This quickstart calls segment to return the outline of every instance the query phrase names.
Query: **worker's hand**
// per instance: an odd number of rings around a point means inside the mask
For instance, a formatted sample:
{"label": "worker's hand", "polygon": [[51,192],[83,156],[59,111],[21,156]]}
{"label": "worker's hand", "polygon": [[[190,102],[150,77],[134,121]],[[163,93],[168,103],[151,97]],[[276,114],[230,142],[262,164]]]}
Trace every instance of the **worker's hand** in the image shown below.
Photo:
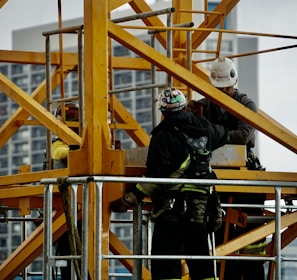
{"label": "worker's hand", "polygon": [[138,201],[135,195],[131,192],[127,193],[121,198],[112,202],[110,206],[112,211],[117,212],[125,212],[130,208],[135,207],[138,203]]}

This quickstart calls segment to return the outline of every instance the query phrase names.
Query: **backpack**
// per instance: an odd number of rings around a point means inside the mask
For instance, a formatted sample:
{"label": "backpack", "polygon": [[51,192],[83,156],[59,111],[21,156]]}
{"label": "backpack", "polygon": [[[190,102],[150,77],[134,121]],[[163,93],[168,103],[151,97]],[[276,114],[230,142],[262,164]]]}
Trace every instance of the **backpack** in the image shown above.
{"label": "backpack", "polygon": [[[185,133],[175,126],[175,129],[180,136],[184,139],[188,146],[190,154],[190,159],[191,161],[189,165],[185,170],[184,177],[193,179],[197,178],[210,179],[215,179],[217,178],[214,172],[210,171],[209,164],[211,152],[206,150],[207,137],[203,136],[199,138],[194,138],[190,137]],[[208,232],[215,232],[221,227],[223,218],[223,211],[220,200],[219,195],[216,190],[214,185],[213,190],[208,196],[206,204],[205,215],[205,221]],[[200,176],[195,175],[199,174]]]}

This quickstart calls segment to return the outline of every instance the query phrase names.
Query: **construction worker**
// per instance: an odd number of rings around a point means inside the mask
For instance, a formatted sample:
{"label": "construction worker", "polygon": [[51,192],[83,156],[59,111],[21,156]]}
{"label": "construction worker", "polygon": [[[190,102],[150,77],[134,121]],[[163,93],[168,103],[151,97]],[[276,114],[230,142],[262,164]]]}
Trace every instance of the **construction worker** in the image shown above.
{"label": "construction worker", "polygon": [[[67,168],[67,159],[70,148],[71,150],[74,147],[70,147],[61,139],[57,137],[52,141],[51,155],[53,160],[53,168],[56,169],[63,168]],[[62,112],[63,107],[65,111],[64,121],[69,122],[78,122],[79,118],[79,108],[77,104],[73,102],[65,102],[64,107],[62,104],[58,106],[54,114],[54,116],[60,120],[63,118]],[[56,242],[56,255],[63,256],[67,256],[71,255],[71,251],[70,246],[68,232],[66,231]],[[71,261],[67,260],[67,265],[60,267],[61,276],[61,280],[66,280],[71,279]],[[78,126],[73,126],[75,127],[70,127],[78,134]],[[78,222],[78,226],[82,226],[80,222]]]}
{"label": "construction worker", "polygon": [[[69,149],[74,147],[69,147],[64,141],[57,137],[53,140],[52,145],[51,155],[53,160],[53,167],[54,169],[65,168],[67,167],[67,160]],[[74,102],[66,102],[63,107],[62,104],[58,106],[54,114],[54,116],[60,120],[62,120],[62,108],[64,107],[65,112],[65,116],[64,117],[66,122],[78,122],[79,120],[79,109],[78,105]],[[78,126],[74,126],[70,128],[77,133],[79,133]]]}
{"label": "construction worker", "polygon": [[[211,123],[218,124],[225,126],[228,130],[228,144],[241,144],[246,145],[247,153],[247,168],[255,170],[264,170],[259,161],[252,150],[255,145],[255,129],[251,126],[212,102],[208,99],[204,98],[197,101],[191,99],[188,109],[193,112],[199,115],[204,115]],[[257,107],[254,101],[249,98],[246,94],[240,93],[235,86],[237,82],[238,76],[236,68],[233,62],[229,58],[223,57],[215,60],[212,65],[209,78],[213,86],[219,89],[245,106],[255,112],[257,111]],[[225,275],[225,279],[264,280],[264,268],[262,262],[254,261],[239,261],[238,263],[229,265],[227,261]],[[259,204],[263,205],[265,201],[265,194],[246,194],[234,193],[232,194],[220,193],[221,203],[228,203],[230,195],[233,199],[233,203],[240,204]],[[239,252],[245,254],[265,254],[266,242],[265,238],[244,248]],[[232,226],[230,230],[230,238],[238,236],[254,228],[259,226],[259,224],[249,224],[244,228]],[[264,210],[257,208],[238,209],[250,215],[262,215]],[[217,244],[222,244],[224,236],[224,227],[222,227],[216,233],[216,240]]]}
{"label": "construction worker", "polygon": [[[158,101],[163,117],[159,125],[153,129],[147,157],[145,177],[162,178],[174,177],[193,178],[216,178],[209,164],[211,152],[227,142],[227,131],[223,126],[213,125],[206,120],[204,116],[197,117],[192,113],[185,110],[187,103],[184,94],[176,88],[167,88],[160,93]],[[206,206],[210,191],[210,186],[197,186],[189,184],[182,185],[138,183],[131,192],[126,193],[123,197],[111,203],[111,210],[115,212],[124,212],[140,203],[144,197],[150,196],[153,204],[152,215],[154,226],[152,241],[152,255],[209,255],[208,234],[206,219]],[[167,279],[182,279],[182,272],[181,261],[172,259],[152,259],[151,264],[152,280]],[[197,280],[216,279],[212,260],[186,260],[191,278]],[[197,151],[195,161],[192,156],[190,160],[191,149],[187,143],[189,137],[197,140]]]}

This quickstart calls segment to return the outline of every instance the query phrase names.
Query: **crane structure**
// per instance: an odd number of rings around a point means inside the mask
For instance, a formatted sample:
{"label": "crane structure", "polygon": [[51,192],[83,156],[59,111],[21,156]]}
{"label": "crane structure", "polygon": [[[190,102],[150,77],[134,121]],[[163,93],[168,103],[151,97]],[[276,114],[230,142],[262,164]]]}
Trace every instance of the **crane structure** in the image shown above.
{"label": "crane structure", "polygon": [[[180,88],[190,98],[195,90],[293,152],[297,152],[297,136],[262,111],[253,112],[212,86],[209,81],[207,70],[190,58],[212,32],[218,32],[218,47],[221,42],[221,34],[225,32],[238,32],[217,27],[222,26],[226,17],[239,2],[239,0],[220,0],[214,11],[210,12],[206,8],[200,12],[204,18],[198,27],[188,27],[182,24],[192,22],[194,13],[192,0],[172,0],[169,4],[172,14],[172,24],[169,26],[164,23],[145,0],[84,0],[84,25],[70,30],[63,29],[61,14],[59,10],[59,29],[55,33],[62,37],[62,32],[73,32],[83,34],[83,49],[82,58],[78,54],[63,52],[33,52],[0,50],[0,62],[31,64],[50,65],[47,76],[32,93],[25,92],[0,72],[0,90],[20,106],[0,128],[0,148],[24,125],[42,125],[69,145],[75,145],[80,148],[69,152],[67,168],[31,172],[29,166],[21,166],[19,174],[0,176],[0,201],[2,205],[19,209],[20,215],[28,215],[33,208],[43,208],[44,185],[40,184],[42,178],[56,178],[105,175],[112,176],[138,176],[143,173],[145,166],[127,165],[125,150],[115,148],[113,136],[115,129],[124,129],[138,146],[144,148],[148,146],[150,137],[119,100],[115,94],[110,94],[112,87],[112,73],[114,69],[151,70],[152,66],[168,76],[168,84]],[[50,100],[51,91],[60,86],[63,92],[63,79],[72,71],[81,71],[83,108],[83,119],[79,136],[63,122],[59,120],[43,105],[46,100]],[[43,252],[43,225],[40,225],[0,266],[1,279],[12,279],[20,273]],[[119,254],[129,253],[119,239],[109,230],[111,213],[109,207],[110,202],[118,198],[124,193],[126,184],[104,183],[102,214],[102,252],[107,254],[109,250]],[[219,179],[291,182],[297,181],[297,174],[292,172],[249,171],[243,166],[239,168],[230,168],[230,166],[221,166],[215,170]],[[155,33],[155,38],[165,50],[172,49],[171,53],[165,55],[141,40],[129,31],[132,27],[110,19],[111,12],[127,3],[131,10],[131,15],[135,15],[143,24],[135,28],[159,31]],[[88,269],[91,279],[95,279],[97,261],[95,257],[96,243],[96,207],[94,182],[90,182],[88,207],[90,212],[88,224]],[[52,227],[54,241],[67,230],[59,189],[54,188],[53,208],[55,208]],[[282,248],[296,238],[296,217],[294,210],[289,216],[283,215],[282,226],[288,229],[282,233]],[[243,236],[239,242],[249,244],[260,236],[264,237],[274,233],[272,225],[254,230],[253,234]],[[138,55],[138,58],[120,57],[113,57],[111,50],[112,39]],[[217,249],[217,255],[230,255],[238,249],[238,242],[229,242]],[[265,193],[267,197],[274,198],[274,186],[270,188],[259,187],[253,189],[246,187],[243,191]],[[108,260],[103,260],[100,273],[103,279],[108,279]],[[282,194],[296,196],[296,188],[282,188]],[[123,264],[131,271],[132,260],[122,260]],[[148,270],[143,269],[142,279],[151,279]],[[217,187],[221,191],[235,191],[234,185],[224,188]],[[274,248],[271,244],[266,253],[274,255]],[[172,46],[168,46],[168,34],[172,35]],[[6,4],[7,0],[0,0],[0,8]],[[220,55],[220,47],[214,54],[214,58]],[[46,33],[44,37],[48,38],[52,34]],[[204,8],[208,1],[204,0]]]}

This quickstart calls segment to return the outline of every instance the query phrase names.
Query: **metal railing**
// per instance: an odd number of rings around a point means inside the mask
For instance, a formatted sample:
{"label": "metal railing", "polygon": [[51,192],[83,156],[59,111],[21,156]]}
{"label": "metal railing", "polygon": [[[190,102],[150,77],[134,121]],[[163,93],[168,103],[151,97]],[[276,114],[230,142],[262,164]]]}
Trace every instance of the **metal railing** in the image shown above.
{"label": "metal railing", "polygon": [[[81,259],[81,273],[82,279],[88,279],[88,217],[89,213],[88,204],[89,199],[88,190],[90,182],[95,182],[96,190],[95,195],[96,205],[95,214],[97,218],[96,221],[95,259],[97,260],[96,273],[96,280],[102,279],[101,273],[102,269],[102,261],[109,259],[127,259],[140,260],[163,259],[185,259],[238,260],[269,261],[275,263],[275,280],[281,280],[281,261],[297,261],[295,258],[283,258],[281,255],[281,209],[290,207],[281,205],[281,191],[282,187],[297,188],[297,182],[267,181],[235,180],[184,179],[154,178],[110,176],[88,176],[86,177],[68,177],[65,182],[76,186],[80,183],[83,187],[82,204],[82,256],[69,256],[61,257],[53,256],[51,248],[52,244],[52,215],[53,211],[52,206],[53,185],[58,183],[58,178],[50,178],[42,179],[41,183],[45,185],[44,200],[44,254],[43,275],[45,280],[51,280],[50,268],[55,265],[55,261],[59,259]],[[103,204],[102,197],[102,192],[104,183],[112,183],[138,183],[171,184],[193,184],[203,186],[217,185],[225,186],[223,185],[242,187],[246,186],[253,187],[274,187],[275,193],[275,232],[274,236],[275,256],[265,256],[261,257],[247,256],[206,256],[178,255],[174,256],[140,255],[114,255],[102,253],[102,208]],[[76,214],[76,207],[75,209],[76,200],[74,200],[73,206],[73,210]],[[264,205],[258,205],[254,207],[267,207]],[[237,205],[241,207],[246,205]]]}

